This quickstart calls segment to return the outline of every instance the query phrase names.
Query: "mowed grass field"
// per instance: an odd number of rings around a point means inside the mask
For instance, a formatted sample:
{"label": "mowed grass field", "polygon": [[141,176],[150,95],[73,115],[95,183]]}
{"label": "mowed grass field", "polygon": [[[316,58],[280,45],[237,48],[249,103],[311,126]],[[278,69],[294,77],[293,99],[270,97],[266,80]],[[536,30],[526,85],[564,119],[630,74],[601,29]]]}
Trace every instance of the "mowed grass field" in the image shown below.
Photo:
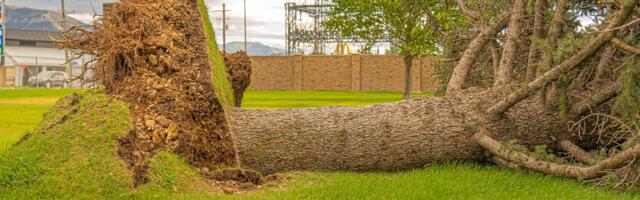
{"label": "mowed grass field", "polygon": [[[73,90],[22,89],[18,90],[0,90],[0,156],[13,150],[33,155],[22,161],[14,161],[4,166],[0,158],[0,199],[40,199],[48,197],[58,199],[270,199],[640,199],[636,191],[626,192],[601,189],[577,181],[547,176],[536,173],[519,170],[508,170],[490,166],[465,163],[441,163],[422,169],[391,173],[379,172],[360,173],[344,172],[290,172],[282,174],[286,179],[277,187],[266,187],[244,194],[226,195],[219,193],[203,192],[194,177],[194,169],[189,169],[181,158],[169,153],[159,153],[150,163],[154,172],[150,183],[138,189],[131,189],[126,186],[129,180],[115,156],[108,153],[115,146],[108,132],[116,129],[94,130],[85,130],[81,127],[72,130],[81,131],[77,139],[62,134],[54,137],[71,143],[64,144],[46,139],[36,139],[23,148],[10,148],[23,134],[37,126],[43,115],[59,97],[77,92]],[[324,91],[316,92],[250,91],[246,93],[244,106],[248,108],[267,109],[341,105],[350,106],[399,101],[402,96],[398,93],[357,93]],[[101,119],[93,114],[84,119],[78,118],[70,119],[85,123],[93,118]],[[95,141],[111,140],[107,146],[93,146]],[[24,169],[24,172],[1,172],[2,169]],[[44,166],[33,167],[33,162],[48,162]],[[48,145],[47,148],[28,148],[36,145]],[[66,158],[65,154],[89,160]],[[111,121],[113,127],[127,126]],[[116,175],[107,177],[101,173],[112,173]],[[63,133],[68,130],[54,130],[54,133]],[[87,170],[85,165],[96,169]],[[65,173],[54,173],[56,169]],[[54,166],[67,166],[58,169]],[[95,132],[96,136],[89,134]]]}
{"label": "mowed grass field", "polygon": [[7,90],[0,90],[0,151],[4,150],[17,141],[27,132],[32,130],[41,120],[43,115],[60,97],[71,94],[75,90],[51,89],[9,89]]}

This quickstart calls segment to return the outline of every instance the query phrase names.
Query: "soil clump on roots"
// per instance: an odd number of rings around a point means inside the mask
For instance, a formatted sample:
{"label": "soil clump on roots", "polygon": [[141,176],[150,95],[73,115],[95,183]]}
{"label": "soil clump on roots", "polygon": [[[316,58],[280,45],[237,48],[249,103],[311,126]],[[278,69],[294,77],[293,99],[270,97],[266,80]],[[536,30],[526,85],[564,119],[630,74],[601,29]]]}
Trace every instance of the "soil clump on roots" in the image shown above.
{"label": "soil clump on roots", "polygon": [[240,108],[242,101],[244,93],[251,83],[252,65],[251,60],[245,51],[240,51],[232,54],[223,54],[226,68],[229,75],[229,80],[232,84],[232,87],[235,99],[235,106]]}

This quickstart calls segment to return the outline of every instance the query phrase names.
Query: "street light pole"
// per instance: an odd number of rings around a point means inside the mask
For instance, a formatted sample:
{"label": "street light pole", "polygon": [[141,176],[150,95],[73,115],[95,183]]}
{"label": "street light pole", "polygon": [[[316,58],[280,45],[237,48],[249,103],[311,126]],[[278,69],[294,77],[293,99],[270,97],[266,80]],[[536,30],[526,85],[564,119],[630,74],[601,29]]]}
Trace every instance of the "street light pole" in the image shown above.
{"label": "street light pole", "polygon": [[222,12],[222,33],[223,41],[222,48],[224,53],[226,53],[226,37],[227,25],[227,21],[226,12],[231,11],[226,9],[226,5],[227,4],[223,3],[222,8],[222,10],[214,10],[214,12]]}
{"label": "street light pole", "polygon": [[[68,76],[67,83],[67,87],[70,88],[72,87],[72,64],[70,58],[69,51],[66,47],[64,50],[65,52],[66,72]],[[62,28],[62,32],[66,31],[67,25],[66,19],[65,2],[64,0],[61,0],[61,8],[62,24],[61,22]]]}
{"label": "street light pole", "polygon": [[247,42],[247,9],[246,0],[244,0],[244,51],[248,53]]}
{"label": "street light pole", "polygon": [[222,19],[223,23],[223,52],[226,53],[226,30],[227,26],[226,21],[226,4],[223,3],[223,7],[222,12],[223,15]]}

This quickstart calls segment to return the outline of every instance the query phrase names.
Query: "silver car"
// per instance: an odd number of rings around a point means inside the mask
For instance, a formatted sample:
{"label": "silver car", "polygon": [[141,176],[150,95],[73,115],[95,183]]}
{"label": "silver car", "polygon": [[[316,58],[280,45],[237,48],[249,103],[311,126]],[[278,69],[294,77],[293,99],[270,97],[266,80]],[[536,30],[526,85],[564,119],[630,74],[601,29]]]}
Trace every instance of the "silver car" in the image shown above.
{"label": "silver car", "polygon": [[67,73],[59,71],[45,71],[39,73],[35,76],[32,77],[28,79],[29,84],[33,87],[46,87],[48,88],[57,86],[64,87],[67,80]]}

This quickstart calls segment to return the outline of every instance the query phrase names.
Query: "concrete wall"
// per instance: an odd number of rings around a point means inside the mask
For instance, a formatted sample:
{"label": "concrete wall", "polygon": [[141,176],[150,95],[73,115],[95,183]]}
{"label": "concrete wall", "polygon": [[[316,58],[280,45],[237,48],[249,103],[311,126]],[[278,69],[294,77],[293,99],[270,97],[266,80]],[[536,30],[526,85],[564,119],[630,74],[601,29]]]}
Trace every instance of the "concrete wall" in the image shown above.
{"label": "concrete wall", "polygon": [[[396,56],[366,55],[332,56],[308,56],[297,55],[293,56],[255,56],[251,57],[253,68],[252,82],[250,86],[251,90],[326,90],[349,91],[403,91],[404,66],[402,57]],[[436,59],[432,57],[415,58],[412,70],[412,92],[435,92],[439,87],[430,65]]]}

